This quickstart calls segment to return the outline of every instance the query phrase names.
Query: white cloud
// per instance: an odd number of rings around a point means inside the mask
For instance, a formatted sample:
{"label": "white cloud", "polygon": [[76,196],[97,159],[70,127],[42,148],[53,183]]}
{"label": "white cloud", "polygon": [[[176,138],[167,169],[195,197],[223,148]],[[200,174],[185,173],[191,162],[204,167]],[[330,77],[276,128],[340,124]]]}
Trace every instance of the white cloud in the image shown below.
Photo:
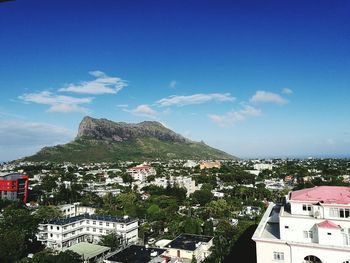
{"label": "white cloud", "polygon": [[164,98],[157,101],[158,106],[170,106],[174,105],[178,106],[182,106],[194,104],[199,104],[211,101],[222,102],[233,101],[236,99],[229,94],[231,93],[213,93],[211,94],[195,94],[187,96],[180,96],[174,95],[167,98]]}
{"label": "white cloud", "polygon": [[137,106],[135,109],[130,110],[124,109],[123,110],[137,116],[142,116],[146,117],[153,118],[157,115],[157,111],[154,110],[149,106],[145,104]]}
{"label": "white cloud", "polygon": [[270,92],[264,91],[258,91],[250,98],[250,102],[255,103],[261,102],[266,103],[273,103],[283,105],[281,104],[286,104],[288,101],[278,94]]}
{"label": "white cloud", "polygon": [[48,105],[51,107],[47,110],[50,112],[61,112],[65,113],[72,112],[78,112],[87,113],[89,109],[79,106],[81,104],[86,104],[91,102],[94,98],[79,98],[68,96],[56,95],[48,91],[43,91],[41,92],[24,94],[18,98],[26,102],[30,102],[39,104]]}
{"label": "white cloud", "polygon": [[288,88],[283,88],[282,91],[283,94],[289,95],[293,94],[293,90],[292,90]]}
{"label": "white cloud", "polygon": [[227,126],[235,124],[235,123],[243,121],[249,117],[256,117],[261,115],[261,110],[253,107],[249,105],[243,105],[241,110],[234,110],[230,111],[223,115],[218,115],[212,114],[208,115],[211,120],[221,126]]}
{"label": "white cloud", "polygon": [[127,82],[119,77],[110,77],[101,71],[92,71],[88,73],[95,77],[95,80],[88,81],[84,81],[76,84],[72,83],[67,85],[67,87],[59,89],[59,91],[71,92],[85,94],[115,94],[127,86]]}
{"label": "white cloud", "polygon": [[177,84],[177,81],[174,80],[170,82],[169,87],[172,88],[176,88]]}
{"label": "white cloud", "polygon": [[65,128],[49,124],[27,122],[22,120],[18,121],[12,121],[0,121],[0,161],[7,161],[25,156],[33,154],[41,148],[45,146],[48,146],[65,143],[73,139],[75,134],[71,131]]}

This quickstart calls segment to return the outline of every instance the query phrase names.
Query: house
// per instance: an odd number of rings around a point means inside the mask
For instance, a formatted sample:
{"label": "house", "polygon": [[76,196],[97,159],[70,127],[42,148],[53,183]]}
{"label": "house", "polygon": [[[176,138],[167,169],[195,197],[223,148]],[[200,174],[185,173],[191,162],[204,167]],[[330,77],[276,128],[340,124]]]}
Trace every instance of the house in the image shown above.
{"label": "house", "polygon": [[175,258],[182,259],[187,259],[191,261],[194,256],[197,262],[201,262],[205,260],[211,253],[210,249],[213,244],[213,237],[211,236],[196,235],[188,234],[181,234],[173,240],[167,245],[163,248],[167,249],[166,255],[172,258],[177,257]]}
{"label": "house", "polygon": [[101,237],[110,233],[113,232],[121,236],[124,244],[136,243],[138,239],[138,220],[130,218],[127,216],[122,217],[104,216],[84,214],[78,216],[62,219],[56,219],[40,223],[38,229],[37,240],[40,241],[48,248],[57,250],[61,250],[81,242],[98,243]]}
{"label": "house", "polygon": [[131,175],[134,180],[137,181],[145,182],[148,176],[155,175],[156,175],[156,171],[153,167],[149,166],[138,166],[134,167],[128,168],[126,172]]}
{"label": "house", "polygon": [[320,263],[350,263],[350,187],[336,186],[320,186],[291,192],[287,195],[285,204],[278,204],[270,203],[255,232],[252,238],[256,243],[257,263],[295,262]]}
{"label": "house", "polygon": [[221,167],[221,163],[218,161],[214,161],[216,162],[201,162],[200,164],[200,168],[201,170],[206,169],[218,168],[219,170]]}
{"label": "house", "polygon": [[273,169],[273,165],[269,163],[257,163],[253,165],[255,171],[256,170],[260,171],[267,170],[271,170]]}

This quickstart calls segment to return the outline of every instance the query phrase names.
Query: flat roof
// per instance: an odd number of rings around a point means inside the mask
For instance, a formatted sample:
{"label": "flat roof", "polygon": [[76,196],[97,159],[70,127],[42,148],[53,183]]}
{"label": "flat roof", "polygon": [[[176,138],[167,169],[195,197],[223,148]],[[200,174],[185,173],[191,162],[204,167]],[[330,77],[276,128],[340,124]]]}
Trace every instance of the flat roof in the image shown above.
{"label": "flat roof", "polygon": [[194,251],[197,247],[195,246],[199,243],[207,243],[214,238],[211,236],[198,235],[188,234],[181,234],[172,241],[167,245],[164,247],[169,248],[173,248],[187,250]]}
{"label": "flat roof", "polygon": [[112,256],[106,259],[107,260],[111,262],[126,263],[145,263],[162,254],[166,251],[165,249],[153,248],[147,248],[143,246],[132,245]]}
{"label": "flat roof", "polygon": [[291,192],[290,197],[290,201],[300,201],[319,202],[327,204],[350,204],[350,187],[342,186],[316,186],[316,187],[299,190]]}
{"label": "flat roof", "polygon": [[110,248],[105,246],[102,246],[85,242],[82,242],[75,244],[64,250],[70,250],[77,253],[78,254],[84,258],[82,259],[90,259],[95,257],[101,254],[110,250]]}
{"label": "flat roof", "polygon": [[76,222],[80,220],[86,219],[104,221],[114,222],[123,223],[128,223],[133,222],[138,220],[133,218],[127,217],[128,218],[111,216],[96,215],[94,214],[90,215],[86,213],[85,214],[79,215],[74,217],[58,219],[55,219],[44,222],[43,223],[58,225],[63,225]]}

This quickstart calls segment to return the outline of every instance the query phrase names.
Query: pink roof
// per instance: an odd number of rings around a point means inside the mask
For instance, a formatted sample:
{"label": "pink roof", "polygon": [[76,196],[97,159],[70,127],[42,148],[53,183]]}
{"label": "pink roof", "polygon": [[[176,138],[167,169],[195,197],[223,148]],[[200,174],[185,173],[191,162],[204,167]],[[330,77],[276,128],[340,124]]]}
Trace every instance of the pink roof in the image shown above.
{"label": "pink roof", "polygon": [[318,227],[325,228],[335,228],[337,229],[341,227],[338,225],[337,225],[331,221],[327,220],[326,220],[322,222],[318,224],[317,223]]}
{"label": "pink roof", "polygon": [[132,167],[127,169],[130,170],[138,170],[147,169],[154,168],[150,166],[140,166],[138,167]]}
{"label": "pink roof", "polygon": [[291,194],[290,200],[295,201],[302,201],[319,202],[329,204],[350,204],[350,187],[340,186],[318,186],[310,188],[294,191]]}

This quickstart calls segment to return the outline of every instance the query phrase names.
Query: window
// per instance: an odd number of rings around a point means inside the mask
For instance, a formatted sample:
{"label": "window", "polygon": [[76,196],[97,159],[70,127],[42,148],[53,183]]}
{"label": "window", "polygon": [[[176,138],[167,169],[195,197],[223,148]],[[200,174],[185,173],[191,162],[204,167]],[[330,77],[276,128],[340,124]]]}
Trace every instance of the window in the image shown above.
{"label": "window", "polygon": [[285,229],[289,229],[289,226],[284,226]]}
{"label": "window", "polygon": [[57,226],[57,230],[60,230],[60,227]]}
{"label": "window", "polygon": [[89,227],[87,227],[86,230],[89,231]]}
{"label": "window", "polygon": [[99,229],[99,232],[102,233],[102,229]]}
{"label": "window", "polygon": [[86,223],[89,224],[89,220],[86,220]]}
{"label": "window", "polygon": [[50,237],[53,237],[53,234],[50,234]]}
{"label": "window", "polygon": [[303,204],[303,211],[311,211],[311,205],[307,204]]}
{"label": "window", "polygon": [[107,221],[106,226],[109,226],[109,223]]}
{"label": "window", "polygon": [[93,232],[96,232],[96,228],[93,228]]}
{"label": "window", "polygon": [[284,261],[284,253],[282,252],[273,252],[274,260],[279,261]]}
{"label": "window", "polygon": [[53,226],[51,226],[51,229],[53,229]]}
{"label": "window", "polygon": [[329,231],[327,234],[328,235],[332,235]]}
{"label": "window", "polygon": [[74,224],[73,222],[72,227],[75,227],[75,223]]}
{"label": "window", "polygon": [[350,216],[350,209],[346,208],[330,208],[330,215],[331,217],[344,218],[349,218]]}
{"label": "window", "polygon": [[101,227],[103,223],[101,222],[99,222],[99,224]]}
{"label": "window", "polygon": [[67,228],[67,226],[63,227],[64,230],[68,229]]}
{"label": "window", "polygon": [[308,238],[312,239],[313,237],[313,232],[311,231],[303,231],[303,234],[304,238]]}
{"label": "window", "polygon": [[96,225],[96,221],[93,221],[93,225]]}

